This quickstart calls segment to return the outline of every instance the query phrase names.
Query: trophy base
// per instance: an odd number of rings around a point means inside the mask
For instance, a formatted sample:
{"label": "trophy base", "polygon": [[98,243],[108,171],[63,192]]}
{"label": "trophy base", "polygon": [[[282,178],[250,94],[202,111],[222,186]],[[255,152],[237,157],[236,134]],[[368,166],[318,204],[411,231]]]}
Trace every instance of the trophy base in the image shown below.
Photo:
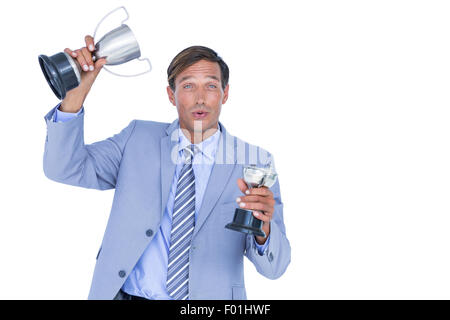
{"label": "trophy base", "polygon": [[63,100],[65,97],[68,91],[78,86],[81,80],[80,79],[79,71],[75,63],[71,57],[64,52],[61,52],[49,57],[45,55],[39,55],[39,62],[42,71],[50,87],[59,100]]}
{"label": "trophy base", "polygon": [[266,235],[262,229],[263,221],[258,219],[254,217],[252,211],[243,209],[237,208],[234,215],[233,222],[226,225],[225,228],[236,231],[248,234],[252,234],[256,236],[266,237]]}

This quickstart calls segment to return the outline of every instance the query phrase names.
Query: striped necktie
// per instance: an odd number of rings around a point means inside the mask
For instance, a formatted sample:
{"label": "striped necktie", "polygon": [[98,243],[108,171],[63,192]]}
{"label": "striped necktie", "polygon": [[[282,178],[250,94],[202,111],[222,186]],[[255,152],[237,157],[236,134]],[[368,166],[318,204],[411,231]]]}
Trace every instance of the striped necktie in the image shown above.
{"label": "striped necktie", "polygon": [[195,145],[190,145],[183,150],[185,155],[185,163],[179,175],[173,209],[172,220],[172,226],[168,262],[167,279],[166,286],[168,294],[175,300],[184,300],[188,298],[189,294],[189,251],[195,223],[195,178],[192,166],[192,162],[195,149]]}

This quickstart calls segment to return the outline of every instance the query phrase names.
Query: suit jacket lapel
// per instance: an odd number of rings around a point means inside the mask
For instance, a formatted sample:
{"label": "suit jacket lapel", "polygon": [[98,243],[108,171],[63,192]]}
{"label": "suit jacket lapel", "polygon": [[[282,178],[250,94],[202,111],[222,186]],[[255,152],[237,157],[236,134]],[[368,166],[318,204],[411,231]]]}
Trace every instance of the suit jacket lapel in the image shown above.
{"label": "suit jacket lapel", "polygon": [[161,220],[165,210],[172,182],[175,172],[177,156],[177,150],[176,148],[178,140],[178,130],[174,130],[178,128],[178,121],[176,120],[165,130],[168,135],[163,137],[160,144],[161,152],[160,156],[161,158],[161,209]]}

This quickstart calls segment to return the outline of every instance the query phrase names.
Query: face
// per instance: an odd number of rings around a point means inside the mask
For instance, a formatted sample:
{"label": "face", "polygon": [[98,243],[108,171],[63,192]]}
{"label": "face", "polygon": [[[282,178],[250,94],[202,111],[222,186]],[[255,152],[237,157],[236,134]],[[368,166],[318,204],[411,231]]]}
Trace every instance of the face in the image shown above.
{"label": "face", "polygon": [[[180,128],[188,130],[192,138],[195,134],[202,133],[201,141],[214,133],[218,125],[218,120],[221,110],[221,106],[227,101],[229,85],[222,89],[221,78],[221,71],[218,63],[204,60],[201,60],[187,68],[176,77],[175,82],[175,92],[168,85],[167,90],[170,102],[177,108],[179,118]],[[193,137],[190,141],[194,142]]]}

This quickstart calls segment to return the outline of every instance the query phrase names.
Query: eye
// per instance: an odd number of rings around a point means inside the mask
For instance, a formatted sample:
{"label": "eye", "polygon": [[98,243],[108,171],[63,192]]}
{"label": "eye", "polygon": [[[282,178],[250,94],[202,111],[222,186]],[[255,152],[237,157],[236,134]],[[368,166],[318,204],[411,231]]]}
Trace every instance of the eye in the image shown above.
{"label": "eye", "polygon": [[183,88],[188,89],[192,88],[192,85],[191,84],[187,84],[183,86]]}
{"label": "eye", "polygon": [[209,88],[213,88],[213,89],[217,88],[217,86],[213,84],[208,85]]}

